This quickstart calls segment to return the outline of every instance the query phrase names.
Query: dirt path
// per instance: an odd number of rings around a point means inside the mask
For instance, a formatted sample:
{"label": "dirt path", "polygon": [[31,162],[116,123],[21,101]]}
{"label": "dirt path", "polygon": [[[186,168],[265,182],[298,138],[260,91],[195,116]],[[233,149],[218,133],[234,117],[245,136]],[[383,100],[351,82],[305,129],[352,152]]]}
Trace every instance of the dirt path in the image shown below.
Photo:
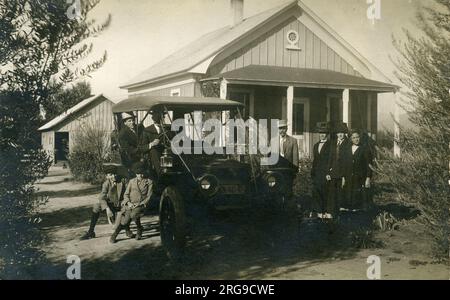
{"label": "dirt path", "polygon": [[[339,234],[329,235],[321,224],[309,221],[302,222],[298,239],[299,243],[285,242],[281,244],[275,243],[268,237],[266,232],[256,231],[242,219],[237,220],[233,217],[227,222],[223,222],[204,229],[202,236],[195,239],[189,244],[187,258],[181,263],[176,264],[169,261],[161,248],[156,216],[147,216],[142,220],[145,230],[144,239],[140,241],[129,239],[122,233],[117,244],[112,245],[108,242],[111,230],[103,214],[96,228],[97,239],[80,242],[79,238],[88,227],[92,204],[97,200],[99,187],[73,182],[67,169],[53,167],[50,171],[49,176],[37,184],[41,194],[50,196],[50,200],[41,212],[41,227],[47,238],[43,243],[42,249],[45,253],[49,263],[36,268],[34,272],[36,278],[66,279],[67,260],[68,255],[76,255],[81,258],[82,279],[367,279],[367,256],[378,255],[381,260],[381,279],[450,279],[449,266],[433,263],[423,249],[429,243],[420,236],[414,236],[407,227],[397,231],[378,234],[377,238],[383,240],[385,244],[383,248],[359,250],[349,246],[348,240]],[[245,223],[241,226],[231,225],[238,222]]]}

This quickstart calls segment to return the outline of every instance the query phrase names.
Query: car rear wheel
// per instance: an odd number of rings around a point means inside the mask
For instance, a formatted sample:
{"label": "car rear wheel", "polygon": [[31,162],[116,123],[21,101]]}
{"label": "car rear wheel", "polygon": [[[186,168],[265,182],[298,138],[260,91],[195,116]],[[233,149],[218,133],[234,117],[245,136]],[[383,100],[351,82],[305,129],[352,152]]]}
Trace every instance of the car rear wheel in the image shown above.
{"label": "car rear wheel", "polygon": [[169,258],[176,259],[182,255],[186,242],[186,214],[183,199],[178,189],[170,185],[169,187],[165,188],[161,196],[160,207],[160,232],[162,245],[164,247]]}

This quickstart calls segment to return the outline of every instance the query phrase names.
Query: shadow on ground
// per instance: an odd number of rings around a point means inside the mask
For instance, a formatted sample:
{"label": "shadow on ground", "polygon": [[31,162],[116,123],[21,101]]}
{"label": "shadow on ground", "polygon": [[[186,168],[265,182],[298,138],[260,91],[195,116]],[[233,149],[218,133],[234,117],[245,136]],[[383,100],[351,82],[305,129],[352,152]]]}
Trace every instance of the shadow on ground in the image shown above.
{"label": "shadow on ground", "polygon": [[36,196],[47,196],[51,198],[62,198],[79,197],[86,196],[98,193],[101,191],[101,187],[97,186],[94,186],[83,189],[77,190],[68,190],[46,191],[40,191],[36,193]]}
{"label": "shadow on ground", "polygon": [[[292,236],[292,231],[286,231],[286,227],[278,226],[268,219],[260,220],[260,224],[253,223],[255,219],[244,215],[234,215],[230,216],[221,216],[221,220],[199,225],[194,231],[195,237],[189,241],[183,259],[178,261],[169,260],[159,242],[145,243],[148,239],[159,235],[157,222],[144,223],[145,233],[141,248],[125,249],[90,260],[82,262],[82,279],[251,279],[257,279],[283,275],[335,259],[348,259],[354,257],[360,249],[352,246],[351,231],[364,225],[367,216],[351,216],[352,222],[343,218],[342,223],[331,233],[328,225],[320,221],[310,219],[294,224],[298,232]],[[46,215],[45,226],[57,226],[78,227],[82,224],[87,226],[88,207],[51,212]],[[65,279],[60,274],[64,274],[68,265],[60,264],[58,265],[40,265],[33,269],[39,278]],[[61,219],[70,219],[70,223],[55,222]],[[61,218],[61,214],[67,214],[67,218]],[[59,214],[53,218],[51,214]],[[360,220],[355,223],[355,218]]]}

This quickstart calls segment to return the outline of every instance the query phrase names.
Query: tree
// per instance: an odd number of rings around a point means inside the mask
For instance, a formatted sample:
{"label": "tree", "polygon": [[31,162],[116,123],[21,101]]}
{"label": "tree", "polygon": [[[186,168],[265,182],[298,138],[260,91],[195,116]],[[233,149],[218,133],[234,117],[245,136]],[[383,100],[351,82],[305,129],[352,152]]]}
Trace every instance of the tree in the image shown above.
{"label": "tree", "polygon": [[100,0],[86,0],[78,10],[80,18],[71,20],[67,12],[74,7],[65,0],[0,0],[0,198],[0,259],[8,266],[15,267],[29,263],[29,250],[33,241],[40,239],[29,220],[40,200],[34,196],[33,183],[46,174],[50,163],[45,153],[40,150],[36,138],[38,134],[37,129],[41,122],[41,111],[48,109],[54,104],[54,94],[62,86],[88,75],[102,66],[106,59],[106,53],[96,60],[89,62],[87,60],[93,49],[91,39],[107,28],[111,20],[110,16],[102,23],[98,24],[93,20],[87,19],[89,12],[98,4]]}
{"label": "tree", "polygon": [[399,142],[402,149],[402,156],[399,160],[391,156],[385,156],[385,161],[379,168],[389,179],[398,193],[399,200],[417,207],[421,213],[421,219],[427,230],[434,238],[435,242],[434,246],[435,254],[442,258],[448,258],[449,253],[450,217],[449,219],[450,199],[449,181],[450,104],[450,0],[435,0],[435,5],[423,9],[417,16],[419,26],[423,35],[415,38],[410,32],[406,31],[406,42],[393,40],[401,56],[397,63],[397,76],[408,89],[404,94],[406,99],[403,105],[407,111],[410,121],[417,127],[411,131],[402,127],[402,134]]}
{"label": "tree", "polygon": [[45,121],[49,121],[69,109],[83,100],[91,96],[91,87],[89,83],[85,81],[81,81],[67,88],[60,87],[59,89],[55,88],[55,92],[50,96],[46,106],[45,113]]}

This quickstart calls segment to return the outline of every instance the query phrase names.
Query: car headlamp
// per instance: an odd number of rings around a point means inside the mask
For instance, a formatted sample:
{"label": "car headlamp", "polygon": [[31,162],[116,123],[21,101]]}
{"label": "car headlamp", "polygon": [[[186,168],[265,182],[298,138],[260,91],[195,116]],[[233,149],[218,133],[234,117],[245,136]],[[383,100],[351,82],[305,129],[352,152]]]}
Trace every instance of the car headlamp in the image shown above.
{"label": "car headlamp", "polygon": [[213,196],[218,192],[219,186],[217,178],[215,176],[207,174],[198,179],[198,180],[202,193],[209,197]]}
{"label": "car headlamp", "polygon": [[202,189],[205,190],[209,190],[211,187],[211,183],[207,180],[209,179],[205,178],[201,180],[200,184]]}
{"label": "car headlamp", "polygon": [[269,175],[267,178],[267,183],[270,188],[276,187],[275,186],[277,182],[276,178],[272,175]]}

